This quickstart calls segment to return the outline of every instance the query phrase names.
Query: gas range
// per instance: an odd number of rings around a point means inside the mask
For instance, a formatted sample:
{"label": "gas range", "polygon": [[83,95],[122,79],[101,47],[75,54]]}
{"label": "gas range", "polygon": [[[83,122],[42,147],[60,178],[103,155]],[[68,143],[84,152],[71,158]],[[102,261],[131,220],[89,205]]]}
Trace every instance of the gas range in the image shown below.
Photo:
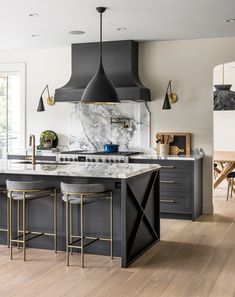
{"label": "gas range", "polygon": [[82,151],[77,150],[73,151],[61,152],[57,157],[57,161],[60,162],[72,163],[81,162],[88,162],[109,163],[128,163],[129,161],[129,156],[137,154],[141,154],[138,152],[124,151],[120,151],[116,153],[108,153],[100,151]]}

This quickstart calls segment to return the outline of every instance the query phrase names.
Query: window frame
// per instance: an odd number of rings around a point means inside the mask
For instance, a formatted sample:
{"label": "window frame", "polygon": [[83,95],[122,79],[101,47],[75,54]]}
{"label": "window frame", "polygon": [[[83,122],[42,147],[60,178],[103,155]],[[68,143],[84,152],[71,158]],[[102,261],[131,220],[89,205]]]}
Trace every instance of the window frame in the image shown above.
{"label": "window frame", "polygon": [[10,75],[11,74],[16,73],[20,75],[20,123],[21,127],[20,136],[20,147],[21,151],[25,151],[26,145],[26,63],[21,62],[17,63],[1,63],[0,61],[0,74],[6,75]]}

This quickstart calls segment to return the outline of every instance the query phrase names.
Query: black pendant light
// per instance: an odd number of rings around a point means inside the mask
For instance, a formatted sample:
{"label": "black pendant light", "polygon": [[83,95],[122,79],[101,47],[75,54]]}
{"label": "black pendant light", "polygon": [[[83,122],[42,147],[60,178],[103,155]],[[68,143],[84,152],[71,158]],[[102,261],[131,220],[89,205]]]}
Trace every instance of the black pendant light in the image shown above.
{"label": "black pendant light", "polygon": [[105,13],[106,8],[104,7],[97,7],[96,9],[100,15],[100,58],[98,70],[85,89],[81,99],[81,103],[105,104],[112,103],[120,103],[120,101],[116,90],[114,86],[111,81],[110,81],[106,75],[103,67],[102,58],[102,15],[104,11]]}
{"label": "black pendant light", "polygon": [[220,111],[227,110],[235,110],[235,92],[231,90],[232,84],[225,84],[224,75],[224,64],[222,64],[222,84],[216,85],[214,85],[215,89],[216,89],[214,92],[214,110],[222,110]]}

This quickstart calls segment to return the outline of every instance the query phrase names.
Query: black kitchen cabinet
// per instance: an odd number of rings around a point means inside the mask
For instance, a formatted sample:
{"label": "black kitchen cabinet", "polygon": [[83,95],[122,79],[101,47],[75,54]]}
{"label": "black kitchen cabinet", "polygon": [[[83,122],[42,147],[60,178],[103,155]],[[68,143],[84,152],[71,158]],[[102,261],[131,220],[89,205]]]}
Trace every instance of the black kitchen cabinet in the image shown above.
{"label": "black kitchen cabinet", "polygon": [[148,164],[153,163],[161,165],[160,176],[160,209],[161,217],[165,218],[186,219],[196,220],[202,213],[202,170],[203,158],[192,160],[169,160],[147,159],[131,159],[130,163],[146,163]]}

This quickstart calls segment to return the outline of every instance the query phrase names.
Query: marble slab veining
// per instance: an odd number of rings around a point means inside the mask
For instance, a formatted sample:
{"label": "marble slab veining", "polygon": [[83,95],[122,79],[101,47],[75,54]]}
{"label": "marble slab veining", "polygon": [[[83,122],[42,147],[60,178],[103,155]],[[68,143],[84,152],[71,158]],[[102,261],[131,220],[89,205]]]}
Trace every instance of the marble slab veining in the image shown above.
{"label": "marble slab veining", "polygon": [[40,164],[34,165],[28,164],[24,164],[17,162],[6,160],[0,160],[0,174],[14,174],[41,175],[60,176],[83,177],[106,178],[116,178],[125,179],[145,173],[161,169],[160,166],[156,164],[135,164],[123,163],[115,164],[93,163],[80,163],[63,165],[45,164]]}
{"label": "marble slab veining", "polygon": [[[72,111],[70,115],[69,126],[69,144],[68,146],[69,150],[87,150],[98,151],[103,149],[103,144],[111,142],[120,145],[120,150],[128,150],[143,151],[143,149],[149,147],[150,143],[150,114],[147,107],[144,102],[125,102],[127,103],[98,105],[92,104],[73,104]],[[123,128],[122,124],[111,124],[111,117],[116,118],[129,118],[130,120],[128,128]]]}

